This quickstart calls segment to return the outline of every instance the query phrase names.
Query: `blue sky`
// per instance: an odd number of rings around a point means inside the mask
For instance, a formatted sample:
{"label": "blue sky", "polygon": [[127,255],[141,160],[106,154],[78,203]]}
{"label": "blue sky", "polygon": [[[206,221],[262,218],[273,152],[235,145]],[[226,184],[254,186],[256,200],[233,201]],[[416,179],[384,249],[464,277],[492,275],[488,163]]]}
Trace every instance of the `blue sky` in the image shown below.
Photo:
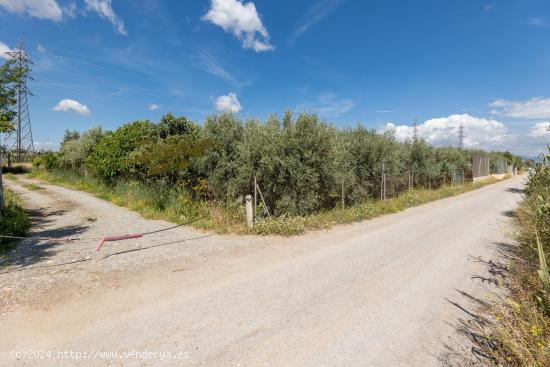
{"label": "blue sky", "polygon": [[437,145],[456,144],[457,126],[465,125],[467,146],[489,149],[506,149],[527,156],[536,156],[550,141],[550,44],[550,3],[546,0],[454,1],[428,0],[374,1],[360,0],[272,1],[206,0],[172,1],[148,0],[138,2],[121,0],[0,0],[0,54],[15,47],[18,38],[23,37],[26,49],[34,61],[30,109],[34,135],[39,147],[55,147],[66,129],[82,130],[98,125],[111,129],[137,119],[157,120],[166,112],[188,116],[199,122],[216,111],[232,110],[244,118],[253,117],[265,118],[272,113],[281,114],[286,108],[317,113],[323,118],[340,126],[352,126],[358,123],[377,129],[395,129],[398,137],[403,139],[410,135],[412,122],[418,121],[421,136]]}

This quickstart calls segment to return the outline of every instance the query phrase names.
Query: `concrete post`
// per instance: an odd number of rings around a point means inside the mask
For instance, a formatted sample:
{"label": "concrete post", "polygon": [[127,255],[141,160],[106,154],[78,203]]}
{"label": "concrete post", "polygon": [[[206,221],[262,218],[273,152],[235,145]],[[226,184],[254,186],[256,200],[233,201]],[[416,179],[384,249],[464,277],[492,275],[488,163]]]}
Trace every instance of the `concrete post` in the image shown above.
{"label": "concrete post", "polygon": [[246,214],[247,224],[249,228],[253,228],[254,226],[254,220],[253,207],[252,196],[250,195],[246,195],[245,200],[245,208]]}

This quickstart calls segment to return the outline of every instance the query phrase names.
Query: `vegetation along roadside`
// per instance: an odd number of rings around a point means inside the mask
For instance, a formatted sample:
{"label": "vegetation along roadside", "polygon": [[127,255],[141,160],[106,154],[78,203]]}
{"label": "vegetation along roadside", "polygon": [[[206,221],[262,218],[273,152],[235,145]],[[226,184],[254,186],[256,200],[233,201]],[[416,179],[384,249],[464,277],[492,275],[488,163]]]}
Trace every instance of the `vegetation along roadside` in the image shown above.
{"label": "vegetation along roadside", "polygon": [[[490,158],[492,172],[497,172],[502,162],[521,169],[523,160],[507,152],[488,152],[450,147],[433,147],[418,137],[401,143],[391,131],[382,132],[358,126],[353,128],[338,128],[319,119],[317,115],[302,113],[295,117],[288,111],[280,118],[274,114],[264,122],[254,119],[243,121],[233,114],[210,115],[203,124],[197,124],[186,118],[166,114],[158,124],[147,120],[128,123],[113,131],[93,128],[83,133],[67,131],[58,152],[48,152],[35,157],[33,176],[47,181],[90,192],[100,197],[137,211],[150,218],[162,218],[181,224],[201,217],[194,225],[201,228],[224,232],[293,235],[312,229],[327,228],[334,224],[359,221],[477,188],[484,183],[471,183],[473,156],[482,155]],[[247,229],[243,205],[243,196],[253,194],[255,179],[262,193],[258,198],[257,225],[253,230]]]}
{"label": "vegetation along roadside", "polygon": [[[3,211],[0,214],[0,235],[9,236],[24,236],[30,225],[29,219],[22,206],[20,198],[11,190],[4,190],[4,202],[5,206]],[[8,239],[0,238],[0,259],[6,251],[10,249],[12,245],[15,241]]]}
{"label": "vegetation along roadside", "polygon": [[506,264],[491,263],[500,290],[492,298],[479,302],[480,306],[479,315],[474,322],[463,324],[462,330],[476,345],[476,355],[483,358],[477,360],[478,364],[493,366],[550,366],[550,275],[548,269],[548,255],[550,251],[550,167],[550,155],[547,155],[537,168],[530,172],[524,194],[523,200],[515,213],[515,244],[501,244],[500,249]]}

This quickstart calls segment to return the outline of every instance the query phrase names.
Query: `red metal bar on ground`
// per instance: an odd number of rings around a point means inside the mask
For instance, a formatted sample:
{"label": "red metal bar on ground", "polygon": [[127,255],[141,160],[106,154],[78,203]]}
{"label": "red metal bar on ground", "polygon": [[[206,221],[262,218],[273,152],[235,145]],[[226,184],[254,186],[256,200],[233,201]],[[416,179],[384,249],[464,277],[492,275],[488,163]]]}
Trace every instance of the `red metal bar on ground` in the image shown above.
{"label": "red metal bar on ground", "polygon": [[110,236],[106,237],[102,237],[99,243],[96,248],[96,252],[100,252],[99,251],[105,242],[109,242],[123,240],[139,238],[143,237],[143,234],[126,234],[128,235]]}

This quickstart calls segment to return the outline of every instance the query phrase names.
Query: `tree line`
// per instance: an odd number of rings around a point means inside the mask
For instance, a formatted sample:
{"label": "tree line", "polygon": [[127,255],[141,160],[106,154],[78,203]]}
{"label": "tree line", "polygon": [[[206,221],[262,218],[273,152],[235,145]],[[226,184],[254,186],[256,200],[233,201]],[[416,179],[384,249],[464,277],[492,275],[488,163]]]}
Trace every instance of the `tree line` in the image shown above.
{"label": "tree line", "polygon": [[197,199],[224,202],[234,201],[253,192],[256,177],[269,209],[275,214],[303,215],[332,208],[341,203],[351,205],[366,199],[380,197],[383,173],[386,177],[386,191],[389,196],[397,195],[411,186],[433,188],[449,183],[456,172],[471,173],[471,157],[477,154],[490,154],[492,163],[499,157],[517,165],[521,164],[521,159],[507,152],[486,152],[475,150],[432,146],[422,139],[412,139],[400,143],[391,131],[381,133],[361,126],[340,128],[323,121],[315,114],[302,113],[295,116],[288,110],[282,117],[273,115],[263,122],[257,119],[242,120],[234,114],[221,114],[208,117],[203,124],[198,124],[185,117],[176,117],[167,113],[157,124],[147,120],[127,123],[113,131],[103,131],[99,126],[82,133],[67,130],[58,152],[50,152],[35,160],[35,165],[45,165],[47,169],[61,168],[95,176],[107,182],[122,180],[137,180],[155,185],[162,184],[186,190]]}

